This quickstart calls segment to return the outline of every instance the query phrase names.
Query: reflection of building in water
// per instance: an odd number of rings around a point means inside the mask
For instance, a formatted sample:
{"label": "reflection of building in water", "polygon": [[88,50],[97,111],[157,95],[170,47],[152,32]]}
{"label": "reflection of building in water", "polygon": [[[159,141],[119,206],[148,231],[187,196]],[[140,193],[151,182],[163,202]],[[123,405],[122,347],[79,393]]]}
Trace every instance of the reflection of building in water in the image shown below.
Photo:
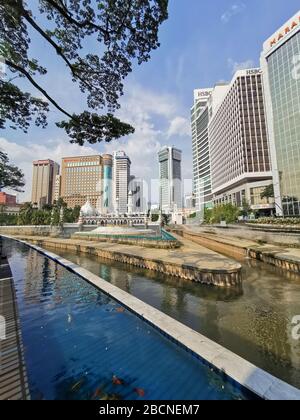
{"label": "reflection of building in water", "polygon": [[26,301],[35,302],[40,302],[43,295],[48,294],[52,294],[54,290],[58,274],[57,273],[58,268],[54,262],[46,258],[45,258],[35,251],[30,250],[29,257],[27,258],[26,273],[24,284],[24,296]]}
{"label": "reflection of building in water", "polygon": [[[294,382],[299,381],[300,359],[300,340],[295,340],[292,335],[292,330],[294,326],[292,323],[294,317],[300,314],[299,305],[300,297],[300,293],[298,293],[298,301],[296,298],[297,305],[293,304],[288,305],[288,310],[284,318],[286,329],[287,342],[289,346],[289,352],[287,356],[287,360],[291,359],[292,363],[291,370],[290,374],[294,381]],[[282,297],[283,301],[288,302],[295,302],[295,291],[291,289],[289,290],[285,290]],[[298,276],[298,280],[300,281],[300,276]],[[296,367],[296,369],[293,368]]]}
{"label": "reflection of building in water", "polygon": [[[105,263],[100,265],[100,277],[110,282],[110,283],[127,292],[130,292],[130,288],[133,277],[132,273],[126,272],[108,265],[107,266]],[[109,264],[109,262],[106,263]]]}
{"label": "reflection of building in water", "polygon": [[168,286],[163,288],[162,302],[161,305],[163,311],[167,313],[176,313],[179,317],[183,317],[187,311],[187,303],[186,294],[182,287],[172,287]]}

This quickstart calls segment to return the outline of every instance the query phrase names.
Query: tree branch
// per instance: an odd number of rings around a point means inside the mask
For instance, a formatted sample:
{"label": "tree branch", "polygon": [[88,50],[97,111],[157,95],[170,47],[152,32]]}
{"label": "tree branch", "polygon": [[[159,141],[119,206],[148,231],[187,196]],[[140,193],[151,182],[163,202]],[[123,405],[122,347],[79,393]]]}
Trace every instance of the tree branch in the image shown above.
{"label": "tree branch", "polygon": [[80,22],[74,19],[66,10],[66,9],[58,5],[55,1],[51,0],[44,0],[48,3],[55,9],[70,23],[82,29],[83,29],[88,26],[89,27],[97,30],[101,32],[104,36],[109,37],[109,32],[104,29],[98,25],[95,24],[88,20],[82,21]]}
{"label": "tree branch", "polygon": [[31,17],[28,12],[23,7],[22,12],[23,10],[23,15],[27,22],[51,45],[52,45],[56,52],[63,60],[69,68],[71,71],[72,75],[82,82],[88,89],[93,89],[93,87],[76,72],[72,64],[63,53],[62,48],[51,39],[40,27]]}
{"label": "tree branch", "polygon": [[8,60],[6,60],[6,64],[11,68],[19,72],[25,76],[31,84],[45,96],[54,107],[69,118],[74,119],[75,118],[61,107],[58,104],[54,99],[50,97],[48,93],[40,86],[38,84],[28,72],[23,68],[15,64]]}

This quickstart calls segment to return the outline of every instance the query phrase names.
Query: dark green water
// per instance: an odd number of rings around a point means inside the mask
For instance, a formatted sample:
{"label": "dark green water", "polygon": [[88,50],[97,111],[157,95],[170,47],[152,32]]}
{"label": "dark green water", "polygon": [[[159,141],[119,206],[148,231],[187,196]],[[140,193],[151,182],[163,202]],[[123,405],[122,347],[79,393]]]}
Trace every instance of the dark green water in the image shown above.
{"label": "dark green water", "polygon": [[300,388],[300,341],[292,339],[292,321],[293,317],[300,314],[300,276],[254,260],[243,260],[243,284],[241,288],[226,290],[202,285],[170,277],[153,272],[90,256],[78,255],[74,253],[57,251],[62,256],[98,275],[106,280],[192,328],[274,375]]}

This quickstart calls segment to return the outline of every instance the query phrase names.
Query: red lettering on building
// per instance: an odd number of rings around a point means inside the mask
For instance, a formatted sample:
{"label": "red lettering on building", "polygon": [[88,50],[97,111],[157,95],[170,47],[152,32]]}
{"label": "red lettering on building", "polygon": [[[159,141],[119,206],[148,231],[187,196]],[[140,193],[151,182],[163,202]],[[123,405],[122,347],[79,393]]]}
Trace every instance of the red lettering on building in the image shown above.
{"label": "red lettering on building", "polygon": [[292,31],[295,27],[299,26],[300,22],[300,15],[298,18],[298,21],[296,20],[291,23],[291,25],[286,27],[284,31],[284,33],[279,33],[276,38],[272,39],[270,42],[270,47],[272,48],[274,46],[282,39]]}

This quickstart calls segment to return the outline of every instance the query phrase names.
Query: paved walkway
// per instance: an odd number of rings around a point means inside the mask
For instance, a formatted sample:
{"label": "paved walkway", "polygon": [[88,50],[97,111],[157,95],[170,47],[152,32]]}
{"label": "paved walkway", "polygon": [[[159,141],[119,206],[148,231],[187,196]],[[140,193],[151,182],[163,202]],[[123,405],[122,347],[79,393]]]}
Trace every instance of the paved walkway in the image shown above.
{"label": "paved walkway", "polygon": [[5,321],[5,331],[6,335],[5,339],[0,339],[0,400],[26,400],[30,399],[23,351],[22,341],[17,308],[14,284],[10,268],[7,259],[0,259],[0,316],[4,317]]}

